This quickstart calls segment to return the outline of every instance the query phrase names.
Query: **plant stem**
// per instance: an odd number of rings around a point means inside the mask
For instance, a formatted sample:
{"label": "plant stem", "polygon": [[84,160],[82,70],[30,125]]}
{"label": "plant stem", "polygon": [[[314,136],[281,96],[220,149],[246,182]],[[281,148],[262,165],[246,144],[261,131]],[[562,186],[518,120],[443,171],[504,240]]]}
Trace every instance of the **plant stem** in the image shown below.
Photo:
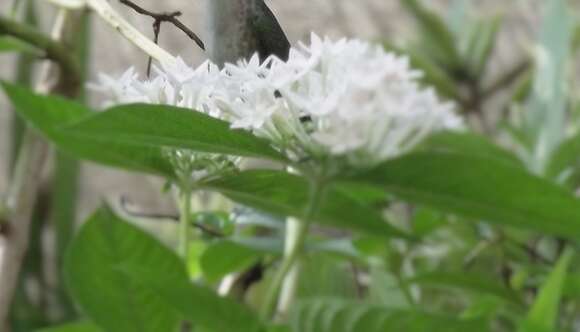
{"label": "plant stem", "polygon": [[[272,281],[266,294],[265,300],[262,306],[261,314],[264,319],[269,319],[278,304],[277,314],[283,315],[292,301],[298,284],[299,274],[299,269],[298,260],[302,254],[304,245],[310,224],[315,215],[322,200],[324,191],[324,183],[316,181],[311,181],[310,188],[309,202],[302,221],[290,217],[287,221],[287,230],[285,248],[285,256],[281,266],[276,272]],[[279,300],[279,294],[281,295]]]}
{"label": "plant stem", "polygon": [[62,44],[32,27],[4,17],[0,16],[0,34],[6,34],[28,43],[45,52],[46,57],[58,63],[62,74],[60,79],[62,87],[58,88],[63,91],[69,90],[70,87],[76,87],[80,86],[81,75],[79,63],[72,52]]}
{"label": "plant stem", "polygon": [[57,6],[71,10],[78,10],[87,7],[98,15],[103,21],[114,29],[126,39],[152,58],[164,64],[172,64],[176,62],[176,58],[145,36],[114,10],[107,0],[46,0]]}
{"label": "plant stem", "polygon": [[182,186],[180,190],[179,198],[180,214],[179,237],[178,248],[179,253],[184,259],[187,265],[189,261],[189,245],[190,239],[189,234],[191,219],[190,221],[191,211],[192,189],[188,186]]}

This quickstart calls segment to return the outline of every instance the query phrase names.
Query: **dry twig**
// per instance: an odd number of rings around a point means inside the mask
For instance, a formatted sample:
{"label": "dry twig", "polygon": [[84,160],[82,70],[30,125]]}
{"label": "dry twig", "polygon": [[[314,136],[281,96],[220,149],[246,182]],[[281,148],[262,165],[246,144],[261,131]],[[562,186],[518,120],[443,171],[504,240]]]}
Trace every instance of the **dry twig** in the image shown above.
{"label": "dry twig", "polygon": [[[151,17],[154,19],[153,27],[154,33],[154,43],[158,44],[161,25],[164,21],[170,23],[182,31],[191,39],[203,50],[205,50],[204,42],[190,29],[180,21],[177,17],[181,16],[183,12],[177,11],[172,12],[156,13],[152,12],[143,8],[129,0],[118,0],[124,5],[128,6],[139,14]],[[147,75],[149,77],[152,60],[149,56],[147,68]]]}

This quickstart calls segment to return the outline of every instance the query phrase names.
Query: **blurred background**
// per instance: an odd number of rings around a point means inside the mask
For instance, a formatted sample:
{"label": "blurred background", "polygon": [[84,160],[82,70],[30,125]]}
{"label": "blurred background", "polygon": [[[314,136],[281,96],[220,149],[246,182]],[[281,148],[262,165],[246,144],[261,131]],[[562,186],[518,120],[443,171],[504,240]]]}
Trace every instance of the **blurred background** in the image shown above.
{"label": "blurred background", "polygon": [[[397,0],[294,0],[290,1],[268,0],[268,4],[278,18],[292,43],[308,39],[311,31],[336,38],[345,37],[356,37],[381,42],[386,41],[397,44],[404,44],[416,31],[416,27],[410,15]],[[429,7],[451,20],[463,15],[457,11],[467,10],[465,17],[492,17],[502,15],[504,20],[489,68],[494,72],[500,73],[511,67],[526,53],[530,53],[539,25],[542,0],[494,0],[478,1],[456,0],[432,0],[426,2]],[[103,196],[113,198],[126,197],[139,206],[155,210],[173,210],[172,200],[160,201],[158,195],[161,184],[152,179],[83,162],[81,172],[79,208],[77,212],[81,220],[99,204]],[[115,75],[119,75],[132,65],[145,72],[147,57],[98,19],[92,19],[91,29],[89,80],[95,80],[99,72]],[[183,12],[182,21],[204,40],[205,24],[202,1],[164,0],[140,0],[135,2],[144,8],[158,12],[179,10]],[[205,54],[181,32],[174,27],[167,24],[162,26],[159,44],[173,54],[180,56],[193,65],[205,60]],[[11,143],[10,125],[12,116],[4,96],[0,94],[0,174],[7,175]],[[115,1],[109,2],[142,32],[152,37],[152,19],[138,14]],[[0,78],[10,78],[17,75],[14,56],[0,54]],[[40,25],[46,30],[54,18],[54,7],[38,0]],[[11,1],[0,1],[0,11],[8,13]],[[7,176],[0,177],[0,192],[4,192]],[[98,96],[89,95],[90,102],[95,106],[99,106]]]}

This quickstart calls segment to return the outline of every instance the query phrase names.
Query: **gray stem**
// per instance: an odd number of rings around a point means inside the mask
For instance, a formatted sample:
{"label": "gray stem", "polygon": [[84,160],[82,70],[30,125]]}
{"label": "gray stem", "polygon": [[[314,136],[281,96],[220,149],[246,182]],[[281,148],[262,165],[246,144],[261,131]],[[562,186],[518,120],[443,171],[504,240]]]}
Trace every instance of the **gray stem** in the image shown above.
{"label": "gray stem", "polygon": [[251,21],[252,16],[256,11],[262,0],[205,0],[205,9],[204,14],[206,18],[206,49],[212,61],[221,66],[227,62],[234,62],[241,58],[248,57],[257,50],[258,45],[258,41],[252,28]]}

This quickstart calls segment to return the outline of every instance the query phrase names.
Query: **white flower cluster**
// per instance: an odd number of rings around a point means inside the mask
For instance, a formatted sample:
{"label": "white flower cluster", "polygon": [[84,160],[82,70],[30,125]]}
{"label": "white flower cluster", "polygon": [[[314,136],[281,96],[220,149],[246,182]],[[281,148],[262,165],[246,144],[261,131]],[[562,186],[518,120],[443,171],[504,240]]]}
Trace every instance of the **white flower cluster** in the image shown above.
{"label": "white flower cluster", "polygon": [[96,88],[110,96],[109,103],[139,102],[169,104],[197,110],[229,121],[232,127],[246,129],[271,140],[273,144],[293,158],[343,157],[352,165],[359,166],[373,164],[398,155],[411,149],[429,134],[439,130],[460,128],[463,122],[453,111],[453,105],[439,101],[433,90],[422,88],[418,83],[421,73],[410,68],[409,59],[385,52],[380,46],[356,40],[324,40],[313,34],[309,45],[302,44],[292,49],[288,62],[272,57],[260,63],[257,55],[246,61],[227,65],[221,70],[208,61],[193,70],[180,60],[175,66],[155,69],[155,78],[143,81],[138,79],[134,69],[130,69],[119,80],[102,75],[100,84]]}

